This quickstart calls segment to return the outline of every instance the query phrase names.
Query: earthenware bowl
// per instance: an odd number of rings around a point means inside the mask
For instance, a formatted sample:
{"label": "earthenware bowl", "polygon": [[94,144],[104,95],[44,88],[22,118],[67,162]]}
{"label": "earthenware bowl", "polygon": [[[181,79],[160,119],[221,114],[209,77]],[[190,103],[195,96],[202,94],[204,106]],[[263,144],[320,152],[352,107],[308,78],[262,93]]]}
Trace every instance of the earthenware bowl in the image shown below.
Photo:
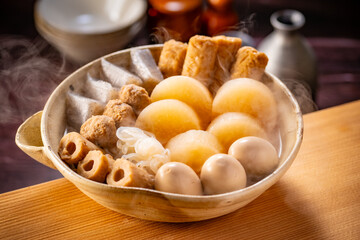
{"label": "earthenware bowl", "polygon": [[[265,74],[262,80],[275,94],[279,111],[278,125],[280,130],[281,146],[280,164],[274,172],[260,181],[246,188],[232,192],[217,195],[199,196],[193,196],[169,193],[148,189],[129,187],[116,187],[92,181],[80,176],[68,167],[59,157],[57,153],[60,140],[63,135],[66,126],[65,105],[66,94],[69,89],[76,89],[81,87],[89,71],[98,71],[100,67],[100,58],[79,69],[64,80],[54,91],[48,100],[43,111],[36,114],[23,123],[18,130],[16,137],[16,143],[24,152],[47,166],[58,169],[64,177],[70,181],[85,194],[103,206],[121,213],[143,219],[168,222],[186,222],[203,220],[218,217],[237,210],[255,199],[279,180],[289,168],[298,153],[303,138],[303,124],[302,115],[297,102],[286,86],[276,77],[268,73]],[[130,49],[113,53],[104,57],[108,61],[128,68],[130,57]],[[141,46],[140,48],[149,48],[157,61],[163,45]]]}

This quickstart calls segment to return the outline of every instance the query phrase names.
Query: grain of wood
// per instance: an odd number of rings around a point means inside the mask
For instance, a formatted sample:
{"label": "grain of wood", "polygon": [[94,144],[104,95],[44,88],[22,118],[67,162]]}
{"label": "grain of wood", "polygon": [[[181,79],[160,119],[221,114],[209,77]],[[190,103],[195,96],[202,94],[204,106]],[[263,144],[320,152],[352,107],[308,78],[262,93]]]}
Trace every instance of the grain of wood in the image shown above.
{"label": "grain of wood", "polygon": [[360,239],[360,174],[360,110],[360,101],[305,115],[305,132],[302,147],[293,165],[281,180],[249,205],[225,216],[205,221],[192,223],[160,223],[141,220],[123,215],[104,208],[87,197],[65,179],[61,179],[6,193],[0,195],[0,239],[111,239],[115,238],[128,239],[211,239],[215,238],[232,239]]}

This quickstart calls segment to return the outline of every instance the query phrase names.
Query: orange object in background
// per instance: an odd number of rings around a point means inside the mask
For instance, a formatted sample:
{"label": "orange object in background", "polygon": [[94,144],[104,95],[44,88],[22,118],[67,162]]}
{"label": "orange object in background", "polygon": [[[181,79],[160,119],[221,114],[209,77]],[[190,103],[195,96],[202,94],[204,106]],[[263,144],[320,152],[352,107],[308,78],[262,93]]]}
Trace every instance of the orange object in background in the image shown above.
{"label": "orange object in background", "polygon": [[148,13],[149,17],[152,24],[151,29],[154,33],[153,34],[157,42],[162,43],[170,39],[173,39],[181,41],[188,41],[190,37],[201,32],[201,22],[202,0],[149,0],[150,6]]}
{"label": "orange object in background", "polygon": [[208,0],[209,7],[204,11],[202,19],[204,31],[209,35],[212,36],[219,34],[219,33],[234,29],[239,21],[239,17],[232,7],[232,0]]}
{"label": "orange object in background", "polygon": [[208,0],[208,2],[212,7],[218,11],[224,12],[228,10],[230,7],[231,9],[231,5],[233,1],[234,0]]}

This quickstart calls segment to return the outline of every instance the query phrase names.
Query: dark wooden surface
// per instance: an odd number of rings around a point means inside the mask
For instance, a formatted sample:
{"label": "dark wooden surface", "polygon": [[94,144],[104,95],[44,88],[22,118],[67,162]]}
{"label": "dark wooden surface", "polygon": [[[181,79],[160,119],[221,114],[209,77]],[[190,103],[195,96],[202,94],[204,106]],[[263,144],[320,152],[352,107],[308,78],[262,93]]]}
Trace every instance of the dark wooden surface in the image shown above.
{"label": "dark wooden surface", "polygon": [[[0,130],[0,193],[28,186],[61,177],[59,173],[40,164],[33,160],[18,149],[14,142],[16,129],[25,119],[42,108],[47,98],[54,88],[70,73],[75,70],[78,66],[63,59],[61,55],[41,38],[36,31],[33,21],[33,0],[15,0],[13,1],[0,1]],[[280,9],[290,8],[299,10],[306,16],[306,23],[302,32],[313,48],[318,60],[319,71],[316,101],[319,110],[355,100],[360,99],[360,31],[357,22],[358,18],[359,1],[355,0],[331,1],[320,0],[310,1],[295,0],[291,1],[281,0],[258,0],[254,1],[234,1],[241,20],[241,26],[246,29],[258,44],[272,29],[269,20],[270,14]],[[146,32],[142,32],[129,46],[151,42],[148,37]]]}

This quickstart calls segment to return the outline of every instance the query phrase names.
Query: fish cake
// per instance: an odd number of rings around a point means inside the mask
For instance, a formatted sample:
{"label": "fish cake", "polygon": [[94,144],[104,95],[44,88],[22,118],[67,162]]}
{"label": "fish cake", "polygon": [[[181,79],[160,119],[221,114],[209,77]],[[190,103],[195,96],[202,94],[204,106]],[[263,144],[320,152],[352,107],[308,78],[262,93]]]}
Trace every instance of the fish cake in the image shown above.
{"label": "fish cake", "polygon": [[97,150],[92,150],[94,151],[89,151],[89,152],[84,159],[80,161],[77,167],[77,173],[82,176],[88,179],[102,183],[105,182],[106,176],[109,171],[109,163],[108,156],[104,155],[101,151]]}
{"label": "fish cake", "polygon": [[140,86],[143,85],[143,80],[134,74],[130,72],[126,69],[120,66],[114,64],[102,58],[101,61],[102,70],[105,76],[107,81],[112,85],[117,88],[121,88],[123,85],[130,84],[135,84]]}
{"label": "fish cake", "polygon": [[113,87],[110,83],[93,77],[88,73],[82,91],[83,96],[94,99],[103,103],[105,103],[112,99],[113,99],[117,98],[118,92],[119,89]]}
{"label": "fish cake", "polygon": [[82,96],[72,91],[68,91],[66,98],[66,107],[67,123],[71,131],[78,131],[83,123],[92,116],[102,114],[104,109],[104,105],[102,102]]}
{"label": "fish cake", "polygon": [[135,125],[136,117],[132,107],[126,103],[123,102],[119,99],[113,99],[115,100],[110,100],[105,107],[103,114],[110,117],[115,121],[115,125],[117,129],[121,126],[133,126]]}
{"label": "fish cake", "polygon": [[129,85],[125,85],[120,89],[119,96],[119,100],[125,103],[126,103],[132,107],[136,115],[139,115],[142,110],[151,103],[151,101],[148,92],[142,87],[132,84],[127,84]]}
{"label": "fish cake", "polygon": [[265,70],[266,66],[268,62],[268,58],[265,53],[260,52],[253,48],[246,46],[248,47],[243,47],[238,50],[236,57],[236,61],[233,65],[231,71],[231,79],[242,78],[251,78],[256,80],[260,80]]}
{"label": "fish cake", "polygon": [[209,87],[211,91],[214,95],[223,83],[230,79],[230,72],[232,64],[235,62],[237,53],[242,44],[242,40],[240,38],[223,36],[219,36],[213,37],[213,40],[218,47],[217,54],[217,58],[215,64],[214,76],[214,80],[210,87]]}
{"label": "fish cake", "polygon": [[149,94],[151,93],[153,89],[157,84],[163,80],[163,76],[151,53],[149,49],[132,49],[130,52],[131,59],[133,71],[141,78],[143,82],[143,86]]}
{"label": "fish cake", "polygon": [[80,129],[80,134],[86,139],[100,147],[105,148],[110,148],[115,146],[117,141],[116,132],[116,128],[115,121],[111,117],[103,115],[97,115],[93,116],[84,122]]}
{"label": "fish cake", "polygon": [[154,188],[154,176],[150,174],[144,169],[137,166],[133,163],[123,158],[118,158],[113,164],[111,172],[107,175],[106,180],[107,184],[115,186],[126,187],[131,187]]}
{"label": "fish cake", "polygon": [[202,83],[207,87],[211,85],[213,81],[214,70],[217,53],[217,44],[209,37],[197,35],[190,38],[188,47],[182,71],[182,75],[192,77],[196,79]]}
{"label": "fish cake", "polygon": [[100,150],[100,148],[93,143],[88,140],[87,139],[76,132],[70,132],[65,135],[61,138],[58,153],[61,159],[68,164],[76,164],[80,161],[85,158],[89,151],[94,150]]}
{"label": "fish cake", "polygon": [[173,40],[168,40],[170,41],[165,42],[160,56],[159,63],[158,65],[160,70],[163,74],[165,78],[177,75],[181,75],[182,70],[187,50],[187,44],[182,42]]}

